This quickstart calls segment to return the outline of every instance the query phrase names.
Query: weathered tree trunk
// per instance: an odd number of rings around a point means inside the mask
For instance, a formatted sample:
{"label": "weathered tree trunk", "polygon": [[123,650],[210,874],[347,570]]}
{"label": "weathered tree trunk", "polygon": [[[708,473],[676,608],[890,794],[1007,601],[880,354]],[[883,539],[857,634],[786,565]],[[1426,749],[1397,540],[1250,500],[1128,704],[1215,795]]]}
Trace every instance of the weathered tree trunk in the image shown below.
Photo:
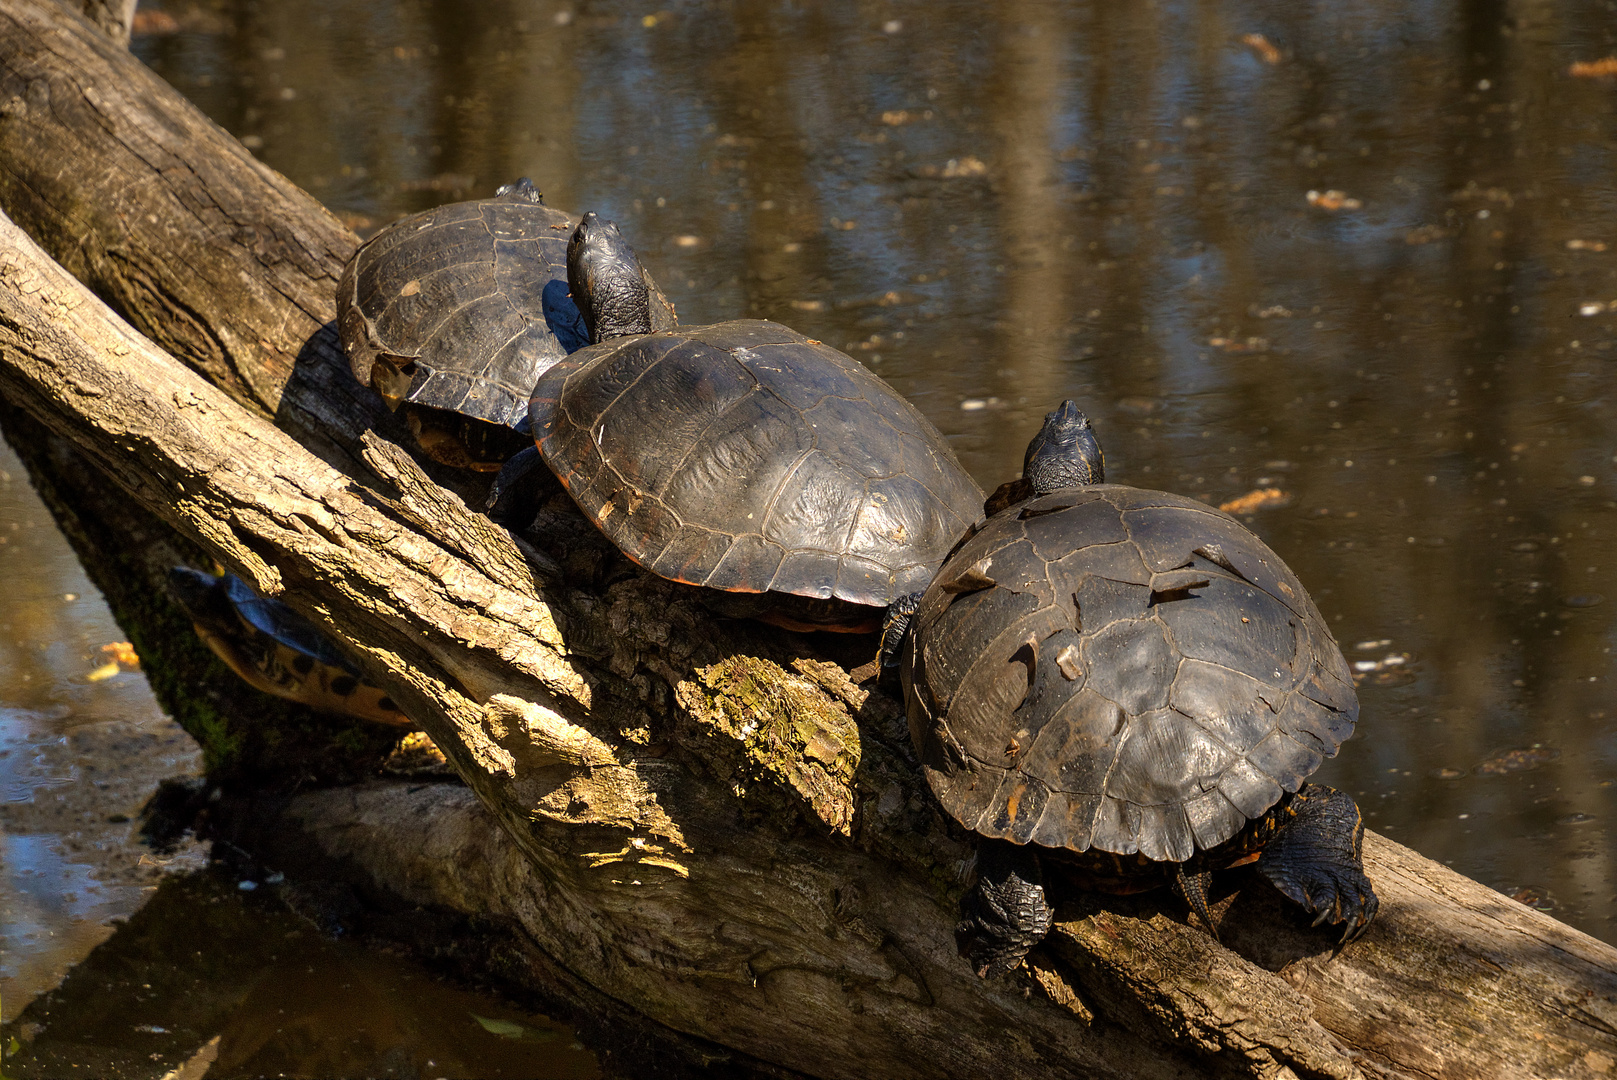
{"label": "weathered tree trunk", "polygon": [[1070,901],[1027,973],[983,983],[955,955],[951,924],[973,849],[938,813],[913,764],[898,705],[788,633],[713,620],[688,592],[638,573],[597,574],[525,549],[438,485],[393,441],[399,430],[340,364],[328,326],[337,269],[354,242],[315,202],[267,169],[88,25],[40,0],[0,2],[0,203],[57,259],[147,334],[129,327],[7,221],[0,225],[0,393],[63,437],[142,505],[259,587],[324,624],[437,740],[473,789],[377,785],[298,795],[286,812],[315,844],[409,901],[513,919],[539,950],[581,982],[666,1024],[801,1072],[823,1076],[1601,1076],[1617,1063],[1617,951],[1372,835],[1366,866],[1384,902],[1366,937],[1337,954],[1250,876],[1219,907],[1227,949],[1184,924],[1171,900]]}
{"label": "weathered tree trunk", "polygon": [[115,43],[121,46],[127,46],[131,37],[137,0],[60,0],[68,7],[83,14],[89,21],[101,29]]}

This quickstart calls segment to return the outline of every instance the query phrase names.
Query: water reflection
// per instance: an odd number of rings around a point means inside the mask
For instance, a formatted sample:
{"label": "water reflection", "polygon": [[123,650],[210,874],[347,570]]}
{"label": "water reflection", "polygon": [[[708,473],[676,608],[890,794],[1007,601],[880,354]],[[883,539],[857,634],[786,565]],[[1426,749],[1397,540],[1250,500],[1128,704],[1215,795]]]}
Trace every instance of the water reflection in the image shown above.
{"label": "water reflection", "polygon": [[199,772],[200,754],[182,730],[162,714],[141,675],[111,665],[101,647],[123,636],[30,486],[12,450],[0,442],[0,1020],[11,1020],[32,996],[58,982],[69,968],[112,933],[111,921],[136,911],[164,872],[200,865],[201,853],[191,846],[160,859],[135,840],[132,819],[161,778]]}
{"label": "water reflection", "polygon": [[[174,33],[139,37],[138,53],[272,163],[361,228],[528,173],[559,206],[597,210],[621,223],[689,322],[753,314],[779,319],[863,358],[938,422],[984,485],[1010,476],[1040,415],[1062,396],[1078,396],[1094,419],[1117,477],[1222,502],[1259,486],[1281,486],[1290,502],[1251,514],[1251,524],[1304,578],[1354,660],[1408,654],[1403,673],[1367,672],[1361,733],[1319,777],[1358,793],[1376,827],[1492,885],[1533,893],[1574,924],[1617,941],[1609,832],[1617,810],[1611,604],[1589,603],[1617,564],[1617,436],[1609,387],[1617,264],[1611,85],[1569,74],[1569,64],[1617,52],[1617,28],[1602,2],[1314,6],[1259,3],[954,2],[810,5],[744,0],[729,4],[354,2],[175,6]],[[1479,763],[1538,743],[1561,752],[1530,771],[1477,772]]]}
{"label": "water reflection", "polygon": [[0,1037],[22,1039],[8,1054],[6,1075],[20,1079],[80,1075],[132,1077],[215,1076],[534,1077],[586,1080],[602,1075],[594,1057],[563,1027],[531,1009],[459,988],[398,957],[321,935],[269,896],[242,892],[222,867],[210,872],[168,879],[114,937],[77,965],[61,986],[33,1003]]}

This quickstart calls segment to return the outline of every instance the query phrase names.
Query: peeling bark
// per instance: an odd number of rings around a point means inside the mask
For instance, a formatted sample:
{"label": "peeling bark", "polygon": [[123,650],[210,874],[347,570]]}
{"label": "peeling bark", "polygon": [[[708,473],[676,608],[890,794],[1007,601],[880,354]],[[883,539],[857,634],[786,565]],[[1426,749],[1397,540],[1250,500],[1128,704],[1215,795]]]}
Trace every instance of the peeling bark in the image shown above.
{"label": "peeling bark", "polygon": [[311,844],[410,902],[509,919],[568,976],[665,1024],[806,1075],[920,1077],[1003,1074],[1086,1077],[1600,1076],[1617,1060],[1617,951],[1372,834],[1365,861],[1383,901],[1379,922],[1341,953],[1252,875],[1230,874],[1216,909],[1226,949],[1189,925],[1171,897],[1058,898],[1058,925],[1025,972],[983,983],[956,957],[952,926],[974,848],[937,810],[915,766],[897,701],[848,675],[858,657],[825,655],[826,642],[711,616],[694,591],[635,572],[556,497],[541,515],[543,552],[533,551],[444,489],[398,443],[403,433],[343,366],[329,328],[337,271],[355,241],[322,210],[78,19],[37,0],[0,2],[0,202],[61,266],[8,221],[0,223],[0,393],[63,438],[143,507],[269,595],[279,595],[338,639],[448,754],[470,787],[376,784],[299,794],[285,812]]}

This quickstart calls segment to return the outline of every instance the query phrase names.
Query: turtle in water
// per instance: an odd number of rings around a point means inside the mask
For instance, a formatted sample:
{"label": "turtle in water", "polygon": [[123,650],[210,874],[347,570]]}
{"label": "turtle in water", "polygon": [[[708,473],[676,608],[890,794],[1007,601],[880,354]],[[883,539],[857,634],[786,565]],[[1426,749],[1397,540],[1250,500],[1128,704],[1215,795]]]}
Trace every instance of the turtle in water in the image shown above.
{"label": "turtle in water", "polygon": [[747,319],[656,333],[639,262],[614,225],[586,213],[568,246],[570,285],[594,344],[553,365],[536,383],[529,410],[538,452],[586,516],[629,558],[663,578],[705,588],[705,597],[723,612],[756,617],[794,630],[872,631],[893,599],[924,587],[953,543],[978,516],[982,494],[936,428],[882,380],[849,356],[774,322]]}
{"label": "turtle in water", "polygon": [[1347,794],[1305,780],[1353,731],[1359,709],[1349,670],[1323,619],[1296,577],[1268,547],[1230,517],[1193,499],[1104,483],[1102,454],[1086,417],[1069,400],[1049,416],[1027,452],[1024,499],[1002,489],[1004,507],[977,526],[944,563],[915,612],[901,667],[911,733],[929,784],[947,813],[981,837],[977,881],[963,901],[959,937],[974,969],[984,977],[1010,971],[1048,930],[1053,916],[1042,886],[1046,874],[1095,891],[1130,892],[1170,883],[1216,936],[1205,898],[1212,871],[1249,862],[1283,894],[1325,922],[1344,924],[1343,942],[1362,934],[1379,905],[1363,869],[1361,812]]}
{"label": "turtle in water", "polygon": [[170,569],[170,588],[191,619],[198,636],[244,681],[261,691],[323,711],[410,729],[416,726],[379,687],[365,680],[356,667],[314,626],[283,603],[260,596],[234,575],[215,576],[183,566]]}
{"label": "turtle in water", "polygon": [[[337,289],[339,335],[356,379],[376,389],[392,409],[401,410],[422,448],[437,461],[457,467],[491,472],[532,440],[524,431],[528,395],[537,377],[549,364],[587,343],[587,331],[568,293],[565,249],[577,219],[543,205],[541,192],[526,178],[500,188],[494,198],[445,205],[395,221],[362,245],[348,261]],[[647,277],[651,319],[659,329],[675,325],[673,309]]]}

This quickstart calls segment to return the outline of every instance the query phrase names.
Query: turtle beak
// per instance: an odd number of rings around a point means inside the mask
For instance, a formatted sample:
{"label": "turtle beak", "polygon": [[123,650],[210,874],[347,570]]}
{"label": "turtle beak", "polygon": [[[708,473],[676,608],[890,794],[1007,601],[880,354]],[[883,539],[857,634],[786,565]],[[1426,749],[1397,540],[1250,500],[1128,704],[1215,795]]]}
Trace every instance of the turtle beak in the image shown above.
{"label": "turtle beak", "polygon": [[380,352],[375,358],[371,373],[371,387],[380,394],[389,409],[396,412],[408,398],[418,367],[415,357],[397,356]]}

